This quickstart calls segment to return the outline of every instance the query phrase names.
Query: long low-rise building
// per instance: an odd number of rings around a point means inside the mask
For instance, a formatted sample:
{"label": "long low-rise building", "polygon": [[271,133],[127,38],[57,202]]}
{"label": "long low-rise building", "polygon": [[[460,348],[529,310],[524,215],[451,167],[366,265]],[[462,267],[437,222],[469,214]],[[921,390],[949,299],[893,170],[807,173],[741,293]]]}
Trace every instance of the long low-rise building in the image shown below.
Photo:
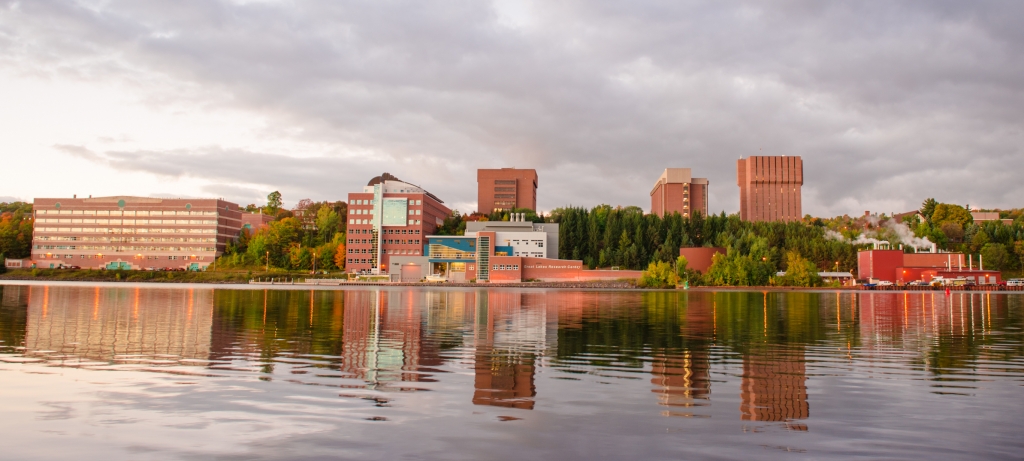
{"label": "long low-rise building", "polygon": [[974,267],[976,261],[959,253],[906,253],[902,250],[878,249],[859,251],[858,256],[858,279],[884,281],[902,285],[917,281],[930,282],[937,277],[946,278],[961,278],[980,284],[996,284],[1001,282],[1001,275],[998,271],[984,270],[978,260],[978,268]]}
{"label": "long low-rise building", "polygon": [[237,204],[219,199],[171,199],[124,196],[90,198],[38,198],[34,200],[35,219],[31,255],[31,267],[52,268],[74,266],[97,269],[172,269],[205,270],[225,249],[229,241],[238,237],[244,214]]}

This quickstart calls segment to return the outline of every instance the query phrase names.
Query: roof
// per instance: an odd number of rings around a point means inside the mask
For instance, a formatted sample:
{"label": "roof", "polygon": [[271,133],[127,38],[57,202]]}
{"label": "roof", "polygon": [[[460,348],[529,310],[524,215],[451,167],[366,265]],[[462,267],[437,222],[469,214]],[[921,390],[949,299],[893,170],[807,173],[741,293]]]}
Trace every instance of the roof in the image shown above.
{"label": "roof", "polygon": [[422,190],[424,194],[430,197],[440,203],[444,203],[442,200],[422,187],[402,180],[389,173],[385,172],[380,175],[373,178],[368,182],[367,186],[372,186],[384,183],[387,181],[392,181],[401,182],[413,186]]}

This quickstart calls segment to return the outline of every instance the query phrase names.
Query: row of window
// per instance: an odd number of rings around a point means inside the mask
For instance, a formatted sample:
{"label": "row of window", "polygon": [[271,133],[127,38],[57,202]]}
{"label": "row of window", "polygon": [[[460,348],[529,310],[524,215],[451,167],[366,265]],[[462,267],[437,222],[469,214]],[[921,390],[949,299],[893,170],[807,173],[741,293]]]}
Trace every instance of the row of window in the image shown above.
{"label": "row of window", "polygon": [[539,240],[513,239],[509,241],[514,245],[518,245],[520,244],[529,245],[531,244],[537,247],[542,248],[544,245],[544,240]]}
{"label": "row of window", "polygon": [[122,234],[163,233],[180,233],[203,234],[216,234],[218,229],[210,228],[199,229],[171,228],[98,228],[36,227],[35,232],[84,233]]}
{"label": "row of window", "polygon": [[[352,200],[351,203],[353,205],[373,205],[374,200],[364,199],[358,199],[356,200]],[[422,205],[422,200],[417,200],[411,199],[407,201],[409,205]]]}
{"label": "row of window", "polygon": [[98,224],[121,225],[172,225],[176,224],[183,225],[213,225],[218,224],[216,220],[176,219],[161,219],[157,220],[147,219],[107,219],[85,218],[41,218],[36,220],[37,223],[48,224]]}
{"label": "row of window", "polygon": [[33,249],[40,250],[70,250],[109,251],[122,251],[126,252],[145,251],[169,251],[192,252],[211,252],[216,251],[216,247],[176,247],[154,246],[117,246],[95,245],[36,245]]}
{"label": "row of window", "polygon": [[517,271],[519,270],[519,266],[518,264],[508,265],[503,265],[495,264],[492,268],[493,271]]}
{"label": "row of window", "polygon": [[[146,256],[145,260],[157,260],[165,258],[169,260],[176,260],[180,259],[185,260],[204,260],[206,256],[169,256],[165,257],[161,256]],[[68,254],[60,255],[62,254],[54,254],[50,255],[39,255],[36,259],[75,259],[76,255]],[[79,259],[102,259],[102,255],[78,255]],[[138,256],[134,256],[133,259],[143,259]]]}
{"label": "row of window", "polygon": [[[348,213],[351,215],[372,215],[374,214],[372,209],[353,209]],[[423,210],[418,209],[408,209],[408,215],[421,215]]]}
{"label": "row of window", "polygon": [[109,210],[58,210],[42,209],[36,211],[36,215],[72,215],[95,216],[217,216],[217,211],[131,211]]}
{"label": "row of window", "polygon": [[34,239],[40,241],[77,241],[100,242],[181,242],[208,243],[216,243],[216,238],[212,237],[190,238],[166,238],[144,237],[105,237],[83,236],[39,236]]}
{"label": "row of window", "polygon": [[[365,219],[349,219],[349,224],[355,225],[356,224],[371,224],[371,220]],[[409,219],[408,221],[408,225],[417,225],[421,224],[421,220],[417,220]]]}

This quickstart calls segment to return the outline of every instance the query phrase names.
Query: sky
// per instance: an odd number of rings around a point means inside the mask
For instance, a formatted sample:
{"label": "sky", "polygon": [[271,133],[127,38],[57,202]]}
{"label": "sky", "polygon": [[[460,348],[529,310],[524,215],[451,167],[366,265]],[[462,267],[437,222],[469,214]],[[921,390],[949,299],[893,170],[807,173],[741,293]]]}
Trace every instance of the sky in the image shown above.
{"label": "sky", "polygon": [[709,210],[737,213],[736,159],[754,155],[800,155],[804,161],[803,212],[818,216],[915,210],[925,198],[983,208],[1024,207],[1024,49],[1024,2],[954,1],[873,2],[765,1],[387,1],[92,1],[0,1],[0,201],[46,197],[130,195],[165,197],[222,197],[242,204],[265,203],[268,192],[280,190],[287,206],[301,199],[343,200],[383,171],[424,187],[463,213],[476,210],[476,168],[535,168],[539,174],[538,207],[613,205],[650,207],[649,191],[665,167],[687,167],[710,181]]}

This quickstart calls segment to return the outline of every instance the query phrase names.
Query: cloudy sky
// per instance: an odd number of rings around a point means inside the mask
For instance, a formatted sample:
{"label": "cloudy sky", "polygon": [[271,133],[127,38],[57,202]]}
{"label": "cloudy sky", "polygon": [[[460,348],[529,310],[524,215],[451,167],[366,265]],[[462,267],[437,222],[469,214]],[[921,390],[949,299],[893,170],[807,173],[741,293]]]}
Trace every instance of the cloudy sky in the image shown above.
{"label": "cloudy sky", "polygon": [[302,198],[337,201],[384,171],[425,187],[462,212],[475,210],[475,169],[483,167],[537,168],[540,177],[539,208],[606,203],[649,207],[649,189],[664,167],[689,167],[711,181],[711,210],[738,211],[735,159],[751,155],[801,155],[805,162],[804,212],[822,216],[899,211],[918,207],[923,198],[986,207],[1024,207],[1024,2],[946,1],[887,2],[755,1],[445,1],[97,1],[0,0],[0,200],[79,195],[220,196],[243,204],[264,202],[269,191],[281,190],[288,205]]}

